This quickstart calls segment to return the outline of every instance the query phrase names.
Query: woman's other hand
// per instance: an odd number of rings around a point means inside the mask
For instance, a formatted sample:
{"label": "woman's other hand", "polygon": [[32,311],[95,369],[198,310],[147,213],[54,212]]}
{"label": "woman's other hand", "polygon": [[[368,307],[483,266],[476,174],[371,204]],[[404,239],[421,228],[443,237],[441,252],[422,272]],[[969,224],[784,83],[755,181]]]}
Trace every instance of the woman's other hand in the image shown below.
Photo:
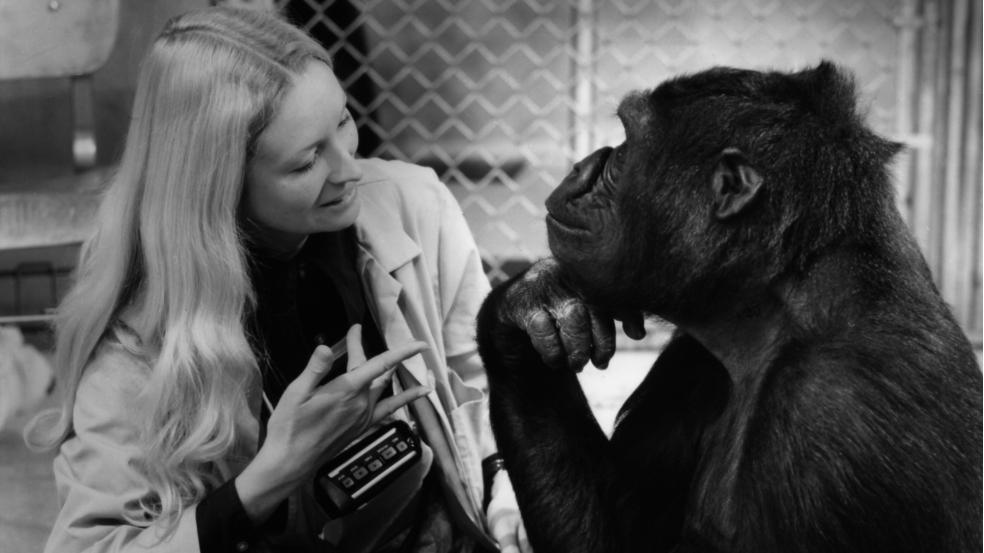
{"label": "woman's other hand", "polygon": [[326,345],[317,347],[303,372],[286,388],[268,422],[266,439],[255,458],[236,479],[236,489],[247,513],[254,522],[263,522],[273,510],[298,484],[370,427],[403,406],[427,394],[429,389],[419,385],[379,401],[380,396],[389,384],[393,372],[400,362],[426,349],[425,342],[413,342],[387,351],[367,361],[361,343],[361,327],[355,324],[347,333],[348,372],[324,384],[319,384],[336,357]]}
{"label": "woman's other hand", "polygon": [[500,546],[501,553],[534,553],[529,543],[514,492],[506,471],[500,471],[495,474],[491,491],[491,498],[487,510],[488,525],[493,537]]}

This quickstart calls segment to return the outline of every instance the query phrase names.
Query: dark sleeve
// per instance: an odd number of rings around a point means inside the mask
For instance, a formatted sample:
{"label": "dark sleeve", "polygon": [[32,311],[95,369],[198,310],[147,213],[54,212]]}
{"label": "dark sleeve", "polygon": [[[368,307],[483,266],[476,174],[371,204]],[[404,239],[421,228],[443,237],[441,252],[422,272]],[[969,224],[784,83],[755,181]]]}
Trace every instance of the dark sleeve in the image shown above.
{"label": "dark sleeve", "polygon": [[264,530],[269,530],[269,525],[280,518],[284,505],[280,506],[268,522],[260,526],[254,524],[247,514],[235,487],[233,479],[214,490],[199,503],[196,509],[196,522],[201,553],[238,552],[251,550],[253,542],[259,539]]}

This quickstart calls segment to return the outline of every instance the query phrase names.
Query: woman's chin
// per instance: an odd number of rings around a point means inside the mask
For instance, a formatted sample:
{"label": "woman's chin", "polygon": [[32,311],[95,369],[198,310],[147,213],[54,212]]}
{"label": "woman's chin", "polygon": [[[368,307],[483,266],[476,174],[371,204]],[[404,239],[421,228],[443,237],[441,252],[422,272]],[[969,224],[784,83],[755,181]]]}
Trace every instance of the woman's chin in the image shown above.
{"label": "woman's chin", "polygon": [[351,226],[354,224],[361,210],[361,200],[357,193],[347,201],[339,205],[331,205],[321,206],[317,208],[318,211],[315,218],[315,232],[332,232],[342,230]]}

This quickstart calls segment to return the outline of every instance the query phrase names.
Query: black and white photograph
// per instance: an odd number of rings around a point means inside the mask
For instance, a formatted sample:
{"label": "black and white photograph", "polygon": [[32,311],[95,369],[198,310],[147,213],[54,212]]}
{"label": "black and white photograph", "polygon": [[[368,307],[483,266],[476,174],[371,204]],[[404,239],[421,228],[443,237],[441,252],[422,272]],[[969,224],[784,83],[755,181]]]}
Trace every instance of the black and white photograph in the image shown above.
{"label": "black and white photograph", "polygon": [[0,553],[976,553],[984,551],[984,306],[982,2],[973,0],[0,0]]}

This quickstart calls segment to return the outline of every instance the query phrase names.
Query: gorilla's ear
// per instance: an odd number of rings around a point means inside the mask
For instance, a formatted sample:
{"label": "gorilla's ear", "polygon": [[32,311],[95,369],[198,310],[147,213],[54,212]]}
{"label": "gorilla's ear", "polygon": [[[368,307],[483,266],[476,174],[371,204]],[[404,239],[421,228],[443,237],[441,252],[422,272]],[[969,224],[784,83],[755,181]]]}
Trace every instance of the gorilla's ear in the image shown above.
{"label": "gorilla's ear", "polygon": [[721,220],[729,218],[741,212],[752,200],[756,195],[761,186],[763,179],[759,172],[750,165],[742,152],[735,148],[726,148],[720,155],[712,177],[712,189],[714,196],[714,214],[717,219]]}

